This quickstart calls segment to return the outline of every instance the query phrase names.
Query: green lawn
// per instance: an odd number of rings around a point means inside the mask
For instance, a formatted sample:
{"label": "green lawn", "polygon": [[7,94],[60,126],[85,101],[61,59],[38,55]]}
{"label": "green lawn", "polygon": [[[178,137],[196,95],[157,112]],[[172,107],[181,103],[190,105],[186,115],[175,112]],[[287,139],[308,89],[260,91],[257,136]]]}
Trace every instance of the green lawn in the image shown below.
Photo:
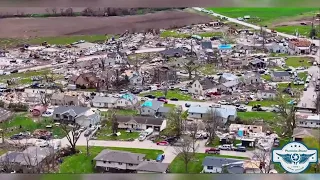
{"label": "green lawn", "polygon": [[216,72],[216,66],[215,68],[213,64],[205,64],[205,65],[199,68],[199,72],[200,72],[205,75],[214,75]]}
{"label": "green lawn", "polygon": [[50,44],[64,45],[73,43],[74,42],[81,40],[84,40],[88,42],[103,42],[107,39],[111,37],[111,34],[110,36],[100,35],[77,35],[75,36],[68,36],[48,37],[43,37],[27,39],[19,38],[21,39],[15,38],[0,38],[0,46],[14,47],[18,45],[25,44],[40,44],[44,42],[45,41]]}
{"label": "green lawn", "polygon": [[308,72],[300,72],[299,74],[298,72],[298,77],[303,80],[307,80],[306,79],[308,75]]}
{"label": "green lawn", "polygon": [[106,126],[97,131],[95,136],[96,136],[98,140],[130,140],[130,141],[138,138],[139,136],[139,132],[126,132],[126,130],[120,130],[118,131],[122,134],[119,136],[109,136],[112,134],[112,130],[110,126]]}
{"label": "green lawn", "polygon": [[271,24],[272,22],[286,20],[299,17],[300,16],[309,16],[309,14],[311,18],[314,13],[312,13],[318,11],[318,8],[279,8],[262,8],[252,7],[247,8],[241,7],[242,8],[236,7],[238,8],[206,8],[211,10],[215,11],[214,12],[234,18],[243,17],[247,15],[251,16],[251,18],[248,22],[259,24]]}
{"label": "green lawn", "polygon": [[174,104],[164,104],[164,108],[165,107],[173,108],[177,106]]}
{"label": "green lawn", "polygon": [[41,117],[40,122],[36,122],[32,119],[31,118],[26,116],[27,115],[17,115],[13,117],[12,120],[8,121],[5,123],[0,124],[0,126],[2,129],[6,129],[5,137],[9,137],[20,132],[30,131],[28,132],[33,133],[34,130],[39,129],[45,129],[52,132],[55,137],[60,138],[64,137],[65,135],[61,128],[54,126],[51,129],[45,127],[48,125],[54,124],[53,123],[53,121],[51,119],[47,118],[42,118]]}
{"label": "green lawn", "polygon": [[[283,90],[288,87],[288,83],[278,83],[277,86],[278,84],[278,89]],[[304,85],[294,85],[292,82],[291,84],[291,88],[293,89],[302,90],[304,87]]]}
{"label": "green lawn", "polygon": [[125,109],[115,109],[111,111],[103,111],[101,112],[103,116],[107,116],[106,117],[108,116],[110,112],[115,111],[116,115],[131,116],[138,115],[138,111],[137,110]]}
{"label": "green lawn", "polygon": [[94,171],[94,164],[91,162],[95,156],[97,156],[102,150],[107,149],[125,151],[135,153],[139,153],[146,154],[146,158],[149,159],[154,159],[154,161],[159,154],[163,154],[163,151],[159,150],[147,149],[124,148],[114,147],[100,147],[96,146],[94,147],[90,147],[90,156],[86,156],[86,147],[82,146],[81,147],[77,147],[80,151],[80,153],[75,155],[70,156],[65,158],[60,166],[60,173],[93,173]]}
{"label": "green lawn", "polygon": [[174,30],[168,30],[161,32],[160,37],[166,38],[166,37],[181,38],[187,38],[191,36],[191,35],[183,33],[180,33]]}
{"label": "green lawn", "polygon": [[311,59],[313,58],[305,57],[289,57],[289,58],[284,61],[286,61],[286,65],[290,67],[290,66],[295,68],[298,67],[310,67],[312,64],[307,61],[313,60]]}
{"label": "green lawn", "polygon": [[290,55],[283,53],[271,53],[271,57],[285,57]]}
{"label": "green lawn", "polygon": [[[311,26],[309,25],[304,26],[302,25],[298,25],[296,26],[281,26],[275,27],[275,30],[279,32],[282,32],[288,34],[295,35],[297,30],[299,34],[304,36],[309,37],[311,29]],[[320,28],[316,26],[315,25],[315,29],[317,30]],[[318,32],[318,37],[320,37],[320,35]]]}
{"label": "green lawn", "polygon": [[[185,94],[178,90],[168,90],[167,96],[166,97],[167,99],[176,98],[179,100],[190,101],[192,100],[192,96],[188,94]],[[157,96],[155,97],[160,97],[164,96],[163,91],[151,91],[153,92],[139,94],[139,96],[152,95]]]}
{"label": "green lawn", "polygon": [[259,104],[264,107],[271,107],[272,105],[276,105],[277,104],[275,100],[263,100],[259,101],[250,101],[248,105],[251,106],[258,104]]}
{"label": "green lawn", "polygon": [[30,79],[30,82],[31,80],[30,78],[33,76],[42,76],[49,73],[51,71],[47,69],[43,69],[45,70],[35,71],[31,71],[20,73],[15,73],[7,75],[5,75],[1,76],[1,79],[8,79],[21,77],[21,78]]}
{"label": "green lawn", "polygon": [[272,121],[276,119],[277,115],[275,113],[271,112],[237,112],[237,117],[238,117],[242,120],[257,120],[262,119],[266,121]]}
{"label": "green lawn", "polygon": [[8,152],[6,151],[8,150],[2,149],[0,149],[0,156]]}
{"label": "green lawn", "polygon": [[218,36],[222,36],[222,32],[206,32],[202,33],[196,34],[202,37],[209,37]]}
{"label": "green lawn", "polygon": [[267,81],[271,81],[271,75],[267,74],[262,75],[260,76]]}
{"label": "green lawn", "polygon": [[[195,156],[195,158],[189,163],[188,168],[188,173],[199,173],[201,172],[203,168],[202,163],[205,157],[210,156],[221,157],[225,158],[242,159],[246,159],[248,158],[234,156],[216,155],[210,155],[203,153],[196,153]],[[172,162],[169,167],[170,174],[171,173],[186,173],[185,171],[185,167],[184,162],[178,155]]]}

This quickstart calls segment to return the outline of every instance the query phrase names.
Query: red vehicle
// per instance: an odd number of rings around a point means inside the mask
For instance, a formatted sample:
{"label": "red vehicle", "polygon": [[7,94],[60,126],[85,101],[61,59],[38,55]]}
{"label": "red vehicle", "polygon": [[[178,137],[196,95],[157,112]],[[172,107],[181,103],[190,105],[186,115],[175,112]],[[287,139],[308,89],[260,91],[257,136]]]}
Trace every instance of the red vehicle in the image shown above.
{"label": "red vehicle", "polygon": [[212,154],[220,154],[220,149],[216,148],[209,148],[211,149],[207,149],[206,148],[205,153]]}
{"label": "red vehicle", "polygon": [[164,102],[166,105],[168,102],[168,100],[164,99],[158,99],[158,101]]}
{"label": "red vehicle", "polygon": [[209,92],[205,95],[210,96],[220,96],[222,94],[219,92]]}
{"label": "red vehicle", "polygon": [[159,141],[161,142],[157,142],[156,144],[162,146],[168,146],[169,144],[169,142],[165,141]]}

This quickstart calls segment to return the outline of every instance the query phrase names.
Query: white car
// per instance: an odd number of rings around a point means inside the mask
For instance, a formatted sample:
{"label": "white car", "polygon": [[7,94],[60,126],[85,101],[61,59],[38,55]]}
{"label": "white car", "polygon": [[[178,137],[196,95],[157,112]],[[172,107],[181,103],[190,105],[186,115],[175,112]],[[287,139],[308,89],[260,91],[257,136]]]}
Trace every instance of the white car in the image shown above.
{"label": "white car", "polygon": [[144,141],[146,139],[147,135],[145,134],[141,134],[138,139],[140,141]]}
{"label": "white car", "polygon": [[48,147],[49,145],[50,144],[46,141],[39,139],[37,141],[36,139],[35,145],[41,148]]}
{"label": "white car", "polygon": [[221,101],[218,101],[218,104],[224,105],[228,105],[230,103],[224,100]]}

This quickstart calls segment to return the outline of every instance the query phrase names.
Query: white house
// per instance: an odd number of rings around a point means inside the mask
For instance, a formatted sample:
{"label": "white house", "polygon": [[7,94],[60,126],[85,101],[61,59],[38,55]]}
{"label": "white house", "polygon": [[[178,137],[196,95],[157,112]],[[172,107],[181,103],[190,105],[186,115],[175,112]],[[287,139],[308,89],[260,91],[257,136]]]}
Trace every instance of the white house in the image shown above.
{"label": "white house", "polygon": [[218,88],[219,90],[232,92],[238,89],[239,81],[230,81],[223,83],[218,86]]}
{"label": "white house", "polygon": [[[226,158],[222,158],[211,156],[206,156],[202,163],[203,168],[202,172],[205,173],[225,173],[238,174],[242,174],[244,173],[243,162],[244,164],[243,160],[233,159]],[[224,168],[226,171],[228,172],[224,172]]]}
{"label": "white house", "polygon": [[128,93],[126,94],[124,94],[118,98],[112,97],[107,97],[95,96],[92,100],[92,105],[93,107],[108,108],[131,108],[138,103],[138,99],[135,95]]}
{"label": "white house", "polygon": [[216,115],[216,116],[220,117],[222,122],[225,123],[229,120],[232,121],[236,119],[237,113],[236,109],[232,107],[215,108],[203,107],[197,107],[191,106],[188,111],[188,119],[200,119],[204,118],[207,114],[208,112],[213,111]]}
{"label": "white house", "polygon": [[298,114],[297,112],[296,117],[296,123],[297,127],[314,128],[320,128],[320,115],[308,115],[300,114],[300,113]]}
{"label": "white house", "polygon": [[145,159],[146,155],[145,154],[141,154],[122,151],[118,151],[106,149],[102,151],[94,158],[96,171],[101,172],[107,172],[130,173],[166,173],[167,170],[169,165],[168,163],[155,162],[151,161],[146,161]]}
{"label": "white house", "polygon": [[301,54],[309,54],[311,51],[311,42],[307,40],[301,39],[293,39],[289,40],[289,45],[288,47],[293,51],[296,53]]}
{"label": "white house", "polygon": [[290,77],[291,79],[291,77],[290,73],[286,71],[275,71],[271,73],[271,80],[274,82],[282,82],[291,81]]}
{"label": "white house", "polygon": [[215,92],[217,91],[217,87],[215,83],[211,80],[209,78],[205,78],[201,80],[195,80],[188,88],[188,92],[193,94],[203,96],[208,92]]}
{"label": "white house", "polygon": [[162,107],[164,103],[156,100],[151,100],[153,101],[147,100],[149,101],[146,101],[141,105],[140,114],[146,116],[156,116],[158,112],[158,110]]}
{"label": "white house", "polygon": [[262,99],[272,99],[276,98],[277,94],[277,91],[275,90],[259,90],[257,93],[257,98]]}
{"label": "white house", "polygon": [[166,120],[162,118],[149,117],[143,116],[116,116],[117,122],[119,123],[118,128],[123,129],[131,129],[142,130],[146,130],[150,128],[154,129],[154,131],[161,131],[166,128]]}

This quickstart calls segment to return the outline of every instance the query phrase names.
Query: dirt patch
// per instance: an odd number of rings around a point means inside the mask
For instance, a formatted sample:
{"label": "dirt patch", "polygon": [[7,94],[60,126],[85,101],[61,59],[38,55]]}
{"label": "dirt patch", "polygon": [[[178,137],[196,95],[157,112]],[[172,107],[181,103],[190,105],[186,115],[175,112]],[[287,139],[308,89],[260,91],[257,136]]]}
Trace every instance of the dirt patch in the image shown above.
{"label": "dirt patch", "polygon": [[68,17],[46,18],[19,18],[1,19],[0,22],[1,26],[6,28],[0,28],[0,38],[19,38],[23,37],[25,38],[34,37],[51,36],[74,35],[106,34],[120,34],[126,30],[135,31],[135,32],[144,30],[150,28],[155,28],[164,29],[171,28],[175,26],[182,26],[201,23],[206,23],[212,21],[209,17],[182,11],[163,11],[165,12],[160,12],[143,15],[128,16],[120,17]]}
{"label": "dirt patch", "polygon": [[303,25],[300,23],[304,23],[306,25],[311,25],[312,21],[313,21],[313,17],[301,17],[298,19],[285,21],[275,22],[272,24],[272,27],[283,26],[296,26]]}

